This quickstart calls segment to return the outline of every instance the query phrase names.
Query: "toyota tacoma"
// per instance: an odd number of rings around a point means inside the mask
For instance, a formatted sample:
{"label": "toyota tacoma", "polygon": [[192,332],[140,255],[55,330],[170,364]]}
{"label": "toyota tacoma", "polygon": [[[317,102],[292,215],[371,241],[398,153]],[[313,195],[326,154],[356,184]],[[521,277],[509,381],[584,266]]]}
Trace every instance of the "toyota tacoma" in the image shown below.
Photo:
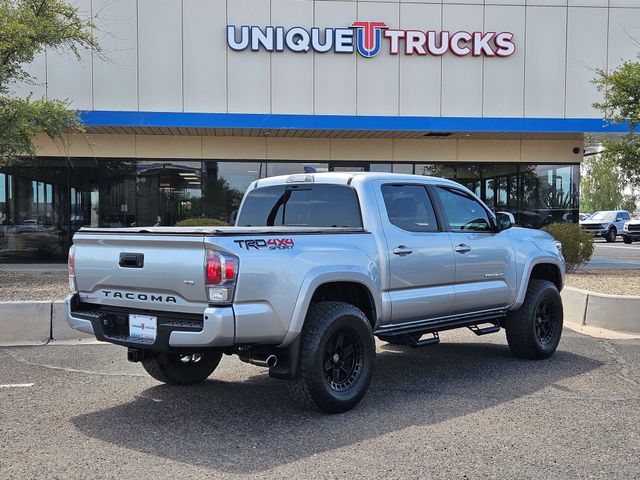
{"label": "toyota tacoma", "polygon": [[359,403],[368,389],[373,372],[377,338],[386,342],[417,347],[438,343],[442,331],[466,327],[479,336],[505,330],[509,348],[515,356],[530,359],[545,359],[555,352],[562,334],[563,310],[560,294],[564,281],[564,260],[558,244],[546,232],[514,227],[510,213],[494,213],[468,189],[452,181],[432,177],[378,173],[335,173],[278,176],[252,182],[242,201],[234,227],[83,228],[75,235],[69,258],[69,281],[73,294],[67,298],[68,321],[72,327],[128,349],[128,360],[140,363],[153,378],[171,385],[187,385],[202,382],[217,368],[223,354],[239,356],[240,360],[267,368],[271,377],[285,380],[293,397],[308,408],[326,412],[344,412]]}

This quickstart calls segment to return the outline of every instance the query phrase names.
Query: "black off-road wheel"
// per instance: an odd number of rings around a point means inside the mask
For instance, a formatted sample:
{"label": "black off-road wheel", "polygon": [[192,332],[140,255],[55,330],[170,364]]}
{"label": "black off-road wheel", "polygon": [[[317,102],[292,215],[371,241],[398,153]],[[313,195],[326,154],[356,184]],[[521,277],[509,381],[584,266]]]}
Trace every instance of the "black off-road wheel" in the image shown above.
{"label": "black off-road wheel", "polygon": [[288,382],[289,391],[295,400],[305,407],[317,411],[329,413],[338,413],[347,411],[355,407],[365,395],[370,383],[375,357],[375,344],[370,323],[362,311],[347,303],[326,301],[311,305],[302,331],[300,357],[296,376]]}
{"label": "black off-road wheel", "polygon": [[203,353],[191,354],[158,353],[155,357],[143,360],[142,365],[149,375],[161,382],[172,385],[190,385],[200,383],[207,379],[217,367],[222,357],[222,353],[217,351],[211,351]]}
{"label": "black off-road wheel", "polygon": [[616,241],[617,233],[617,231],[615,227],[611,227],[609,231],[607,233],[605,237],[605,239],[608,243],[612,243]]}
{"label": "black off-road wheel", "polygon": [[625,244],[631,244],[633,243],[633,239],[630,237],[626,235],[623,235],[623,240]]}
{"label": "black off-road wheel", "polygon": [[563,323],[563,308],[561,298],[558,290],[552,282],[546,280],[532,279],[529,283],[525,300],[522,306],[516,311],[509,313],[506,322],[506,336],[511,352],[517,357],[531,359],[542,359],[550,357],[556,350],[561,338]]}

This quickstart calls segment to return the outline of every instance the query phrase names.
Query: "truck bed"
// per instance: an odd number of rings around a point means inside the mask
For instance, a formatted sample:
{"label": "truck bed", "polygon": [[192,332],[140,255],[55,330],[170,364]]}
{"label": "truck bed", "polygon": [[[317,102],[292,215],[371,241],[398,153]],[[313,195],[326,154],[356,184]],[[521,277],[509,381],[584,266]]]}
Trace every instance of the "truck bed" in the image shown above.
{"label": "truck bed", "polygon": [[122,235],[135,234],[174,235],[228,236],[266,235],[289,234],[315,234],[356,233],[363,233],[365,229],[359,228],[331,227],[290,227],[285,226],[263,227],[238,227],[231,226],[227,227],[138,227],[116,228],[100,228],[82,227],[76,235],[82,235],[83,233],[98,234]]}

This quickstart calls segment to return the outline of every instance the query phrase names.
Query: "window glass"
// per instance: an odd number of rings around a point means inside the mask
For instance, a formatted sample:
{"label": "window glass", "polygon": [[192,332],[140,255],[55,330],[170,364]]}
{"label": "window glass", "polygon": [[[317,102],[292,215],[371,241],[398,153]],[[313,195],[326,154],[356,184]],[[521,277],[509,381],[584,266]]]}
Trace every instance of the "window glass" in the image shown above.
{"label": "window glass", "polygon": [[438,230],[435,214],[429,197],[426,190],[423,186],[415,185],[382,185],[382,193],[384,198],[387,214],[390,222],[398,227],[408,231],[419,232],[433,232]]}
{"label": "window glass", "polygon": [[228,224],[234,224],[238,209],[244,193],[251,183],[260,178],[261,162],[223,162],[205,161],[203,167],[206,177],[204,192],[205,212],[205,217],[218,220]]}
{"label": "window glass", "polygon": [[204,217],[203,188],[204,175],[202,169],[202,161],[137,161],[137,224],[141,226],[154,224],[173,226],[185,220]]}
{"label": "window glass", "polygon": [[391,164],[383,163],[371,163],[369,169],[370,172],[382,172],[391,173],[392,171],[392,166]]}
{"label": "window glass", "polygon": [[437,190],[439,197],[444,207],[450,226],[453,231],[491,231],[491,224],[487,212],[479,202],[459,191],[438,186]]}
{"label": "window glass", "polygon": [[598,211],[593,214],[589,219],[589,220],[600,221],[614,221],[615,217],[615,212],[609,211]]}
{"label": "window glass", "polygon": [[280,226],[343,227],[360,228],[362,225],[357,197],[352,188],[338,185],[307,185],[303,187],[297,186],[278,186],[258,188],[250,192],[245,200],[237,222],[238,226]]}
{"label": "window glass", "polygon": [[437,177],[449,179],[456,179],[455,166],[444,164],[415,164],[415,175],[424,175]]}
{"label": "window glass", "polygon": [[405,164],[394,164],[392,165],[393,173],[412,174],[413,174],[413,164],[407,163],[403,163]]}
{"label": "window glass", "polygon": [[283,175],[287,175],[303,173],[319,173],[328,171],[328,163],[312,163],[306,162],[302,163],[298,162],[271,162],[266,164],[266,168],[263,168],[263,173],[266,171],[265,177],[269,177]]}
{"label": "window glass", "polygon": [[522,164],[519,177],[520,183],[521,207],[516,219],[518,224],[526,227],[539,228],[552,223],[577,223],[579,199],[579,165],[530,165]]}

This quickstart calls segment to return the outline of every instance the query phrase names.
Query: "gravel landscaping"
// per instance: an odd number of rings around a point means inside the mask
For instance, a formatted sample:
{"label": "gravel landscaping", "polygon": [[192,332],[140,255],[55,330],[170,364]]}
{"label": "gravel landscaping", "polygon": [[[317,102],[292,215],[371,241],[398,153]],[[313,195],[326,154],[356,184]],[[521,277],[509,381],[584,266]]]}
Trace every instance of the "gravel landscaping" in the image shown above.
{"label": "gravel landscaping", "polygon": [[68,279],[68,275],[66,271],[49,272],[13,272],[3,271],[0,267],[0,301],[43,301],[62,300],[69,294]]}
{"label": "gravel landscaping", "polygon": [[[63,300],[68,294],[68,279],[66,271],[52,272],[9,272],[0,270],[0,301]],[[640,270],[583,270],[577,273],[567,274],[565,285],[606,294],[631,295],[640,296]]]}
{"label": "gravel landscaping", "polygon": [[566,285],[573,287],[605,294],[626,295],[640,296],[640,270],[583,270],[579,272],[566,275]]}

